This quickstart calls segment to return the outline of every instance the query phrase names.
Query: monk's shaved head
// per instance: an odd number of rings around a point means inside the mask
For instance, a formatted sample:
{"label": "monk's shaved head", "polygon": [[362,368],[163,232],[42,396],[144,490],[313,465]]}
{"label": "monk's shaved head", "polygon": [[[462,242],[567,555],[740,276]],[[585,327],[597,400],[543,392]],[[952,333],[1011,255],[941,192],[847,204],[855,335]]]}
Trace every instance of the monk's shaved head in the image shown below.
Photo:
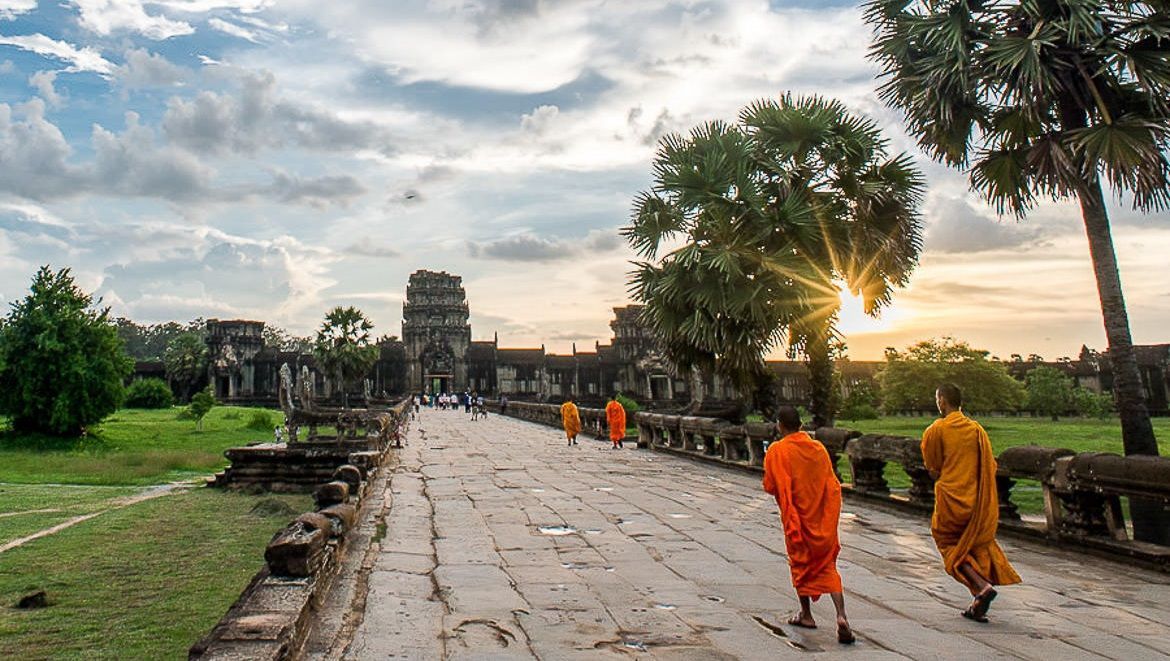
{"label": "monk's shaved head", "polygon": [[785,405],[780,407],[777,414],[777,421],[781,429],[789,433],[799,431],[802,423],[799,412],[794,407]]}
{"label": "monk's shaved head", "polygon": [[962,395],[960,389],[955,385],[951,383],[941,384],[937,389],[937,395],[952,407],[956,409],[961,408],[962,404]]}

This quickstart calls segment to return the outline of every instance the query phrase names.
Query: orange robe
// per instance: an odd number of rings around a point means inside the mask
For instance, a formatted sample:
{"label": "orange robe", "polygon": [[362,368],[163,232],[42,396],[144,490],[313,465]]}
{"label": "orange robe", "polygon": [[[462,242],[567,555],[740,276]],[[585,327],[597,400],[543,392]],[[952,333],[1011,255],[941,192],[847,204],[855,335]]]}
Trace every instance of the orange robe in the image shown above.
{"label": "orange robe", "polygon": [[616,442],[624,439],[626,428],[626,414],[624,408],[620,403],[615,400],[611,400],[606,406],[605,411],[609,429],[609,436],[612,442]]}
{"label": "orange robe", "polygon": [[1018,584],[1021,580],[995,540],[998,525],[999,507],[995,478],[997,467],[988,436],[979,424],[956,411],[932,423],[923,434],[921,445],[925,467],[939,475],[935,485],[935,507],[931,524],[932,535],[943,558],[946,572],[976,593],[958,569],[964,562],[968,562],[994,585]]}
{"label": "orange robe", "polygon": [[572,402],[564,402],[561,407],[562,422],[567,438],[575,438],[580,432],[581,428],[581,424],[578,407]]}
{"label": "orange robe", "polygon": [[826,449],[802,430],[769,445],[764,460],[763,490],[774,496],[779,507],[793,584],[799,596],[818,598],[821,594],[842,592],[842,581],[835,564],[839,553],[838,525],[842,502],[841,487]]}

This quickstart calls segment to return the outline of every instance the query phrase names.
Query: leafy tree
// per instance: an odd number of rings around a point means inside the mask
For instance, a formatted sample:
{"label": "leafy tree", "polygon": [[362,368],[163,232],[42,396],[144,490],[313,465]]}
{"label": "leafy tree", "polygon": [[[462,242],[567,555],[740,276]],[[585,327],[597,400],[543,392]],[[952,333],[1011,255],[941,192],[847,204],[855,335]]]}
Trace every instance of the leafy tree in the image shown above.
{"label": "leafy tree", "polygon": [[149,361],[165,360],[165,350],[175,338],[185,333],[197,333],[202,337],[204,330],[204,321],[201,317],[193,320],[185,325],[172,321],[154,325],[142,325],[122,316],[114,320],[119,334],[125,345],[126,353],[136,360]]}
{"label": "leafy tree", "polygon": [[210,385],[208,387],[198,392],[192,397],[187,409],[187,415],[196,421],[196,429],[202,432],[202,423],[204,418],[214,407],[217,403]]}
{"label": "leafy tree", "polygon": [[867,381],[862,381],[851,385],[848,394],[842,397],[841,417],[850,420],[858,420],[875,419],[879,417],[878,402],[879,394],[874,384]]}
{"label": "leafy tree", "polygon": [[68,268],[53,272],[48,266],[42,266],[33,278],[28,296],[15,304],[0,331],[0,407],[0,414],[10,415],[13,430],[34,431],[60,436],[76,436],[117,409],[126,394],[123,383],[133,369],[133,361],[125,355],[116,330],[108,318],[109,309],[94,309],[94,298],[77,287]]}
{"label": "leafy tree", "polygon": [[309,353],[313,350],[313,338],[296,336],[277,326],[266,324],[262,332],[262,338],[266,347],[286,352]]}
{"label": "leafy tree", "polygon": [[346,408],[348,406],[348,387],[367,374],[378,357],[378,348],[371,344],[370,332],[373,328],[372,322],[356,307],[338,307],[331,310],[326,316],[321,327],[317,332],[313,353],[321,368],[328,373],[334,375],[339,386],[342,390]]}
{"label": "leafy tree", "polygon": [[637,263],[631,285],[635,297],[645,303],[645,321],[658,335],[666,354],[682,374],[696,369],[720,374],[754,397],[758,408],[770,415],[774,399],[763,357],[787,338],[790,353],[802,352],[808,361],[813,393],[811,404],[820,425],[833,419],[833,347],[837,345],[836,320],[841,284],[864,298],[866,312],[873,314],[890,301],[893,289],[906,283],[921,247],[918,207],[923,185],[921,175],[905,154],[887,157],[885,140],[874,122],[849,114],[841,103],[816,97],[796,98],[786,95],[775,101],[758,101],[742,110],[737,125],[714,120],[692,130],[687,138],[671,133],[662,139],[654,164],[654,187],[636,198],[632,222],[622,233],[644,261]]}
{"label": "leafy tree", "polygon": [[1025,400],[1024,386],[1009,374],[1004,363],[988,360],[989,352],[970,347],[967,343],[948,337],[937,340],[922,341],[901,352],[891,348],[886,349],[886,364],[879,373],[878,377],[884,409],[888,412],[908,410],[929,411],[936,409],[935,392],[938,385],[949,382],[958,385],[963,393],[964,409],[979,412],[1016,410]]}
{"label": "leafy tree", "polygon": [[[919,0],[868,0],[866,18],[877,27],[871,56],[885,66],[888,80],[880,89],[884,101],[904,111],[910,130],[937,160],[969,170],[971,185],[999,209],[1023,217],[1040,197],[1079,200],[1103,314],[1126,455],[1157,455],[1159,451],[1143,395],[1102,186],[1105,179],[1115,194],[1129,194],[1135,208],[1147,212],[1170,208],[1170,78],[1170,5],[1163,1],[1083,0],[1003,0],[994,2]],[[1133,507],[1136,537],[1170,544],[1170,515],[1149,503]]]}
{"label": "leafy tree", "polygon": [[1059,415],[1067,413],[1074,408],[1075,385],[1072,379],[1058,369],[1048,366],[1039,366],[1029,371],[1026,376],[1027,407],[1035,412],[1050,416],[1054,421],[1058,420]]}
{"label": "leafy tree", "polygon": [[1105,420],[1114,413],[1114,403],[1112,395],[1108,393],[1098,393],[1083,387],[1078,387],[1073,390],[1073,407],[1079,415]]}
{"label": "leafy tree", "polygon": [[186,402],[207,374],[209,356],[205,339],[202,333],[184,332],[170,340],[164,353],[163,360],[168,378],[179,390],[181,400]]}
{"label": "leafy tree", "polygon": [[128,408],[158,409],[169,408],[174,404],[174,397],[169,385],[161,379],[155,378],[145,378],[133,381],[127,389],[124,406]]}

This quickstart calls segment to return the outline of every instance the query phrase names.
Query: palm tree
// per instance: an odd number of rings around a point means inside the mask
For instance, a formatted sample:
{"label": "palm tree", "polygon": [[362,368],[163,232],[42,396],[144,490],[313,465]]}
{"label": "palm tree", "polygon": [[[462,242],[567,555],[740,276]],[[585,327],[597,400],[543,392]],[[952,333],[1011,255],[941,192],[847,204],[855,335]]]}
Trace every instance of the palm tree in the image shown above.
{"label": "palm tree", "polygon": [[790,353],[803,352],[809,365],[815,423],[830,424],[833,416],[832,348],[837,341],[836,320],[841,285],[863,297],[867,313],[874,314],[891,300],[893,289],[906,283],[921,246],[918,212],[923,179],[905,154],[887,158],[885,141],[873,121],[853,116],[839,102],[816,97],[796,98],[786,95],[777,100],[757,101],[742,110],[737,124],[714,121],[695,128],[686,138],[674,133],[663,138],[654,164],[655,186],[637,197],[632,222],[622,233],[645,261],[636,263],[630,286],[635,297],[645,304],[645,318],[680,371],[696,369],[719,374],[753,395],[762,411],[767,408],[769,378],[763,356],[787,339]]}
{"label": "palm tree", "polygon": [[324,371],[334,376],[343,393],[343,405],[348,408],[348,387],[356,380],[366,375],[378,358],[378,347],[371,345],[370,331],[374,328],[372,322],[356,307],[338,307],[331,309],[317,332],[313,350],[314,355]]}
{"label": "palm tree", "polygon": [[[952,0],[869,0],[864,7],[876,34],[870,57],[887,69],[880,93],[887,103],[904,111],[909,129],[934,158],[955,167],[968,168],[971,185],[1002,213],[1009,211],[1022,218],[1040,197],[1078,199],[1088,239],[1107,338],[1126,455],[1158,455],[1158,448],[1143,396],[1102,188],[1104,178],[1116,194],[1129,193],[1136,209],[1147,211],[1170,207],[1170,167],[1164,154],[1170,145],[1170,9],[1166,3],[1092,0]],[[1170,524],[1153,522],[1145,506],[1134,506],[1135,537],[1170,542]]]}

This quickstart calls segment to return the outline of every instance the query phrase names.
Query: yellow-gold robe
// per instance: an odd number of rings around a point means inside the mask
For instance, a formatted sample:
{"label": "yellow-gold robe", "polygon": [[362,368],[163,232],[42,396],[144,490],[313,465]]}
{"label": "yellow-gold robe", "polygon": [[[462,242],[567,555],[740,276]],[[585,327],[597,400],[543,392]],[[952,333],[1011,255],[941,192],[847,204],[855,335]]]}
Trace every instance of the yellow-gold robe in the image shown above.
{"label": "yellow-gold robe", "polygon": [[932,535],[943,559],[946,572],[975,593],[975,589],[958,570],[963,563],[969,563],[994,586],[1019,583],[1021,579],[1009,562],[995,539],[998,525],[999,507],[995,478],[997,466],[987,434],[978,423],[956,411],[934,422],[923,434],[921,447],[926,468],[940,475],[935,484],[935,506],[931,524]]}

